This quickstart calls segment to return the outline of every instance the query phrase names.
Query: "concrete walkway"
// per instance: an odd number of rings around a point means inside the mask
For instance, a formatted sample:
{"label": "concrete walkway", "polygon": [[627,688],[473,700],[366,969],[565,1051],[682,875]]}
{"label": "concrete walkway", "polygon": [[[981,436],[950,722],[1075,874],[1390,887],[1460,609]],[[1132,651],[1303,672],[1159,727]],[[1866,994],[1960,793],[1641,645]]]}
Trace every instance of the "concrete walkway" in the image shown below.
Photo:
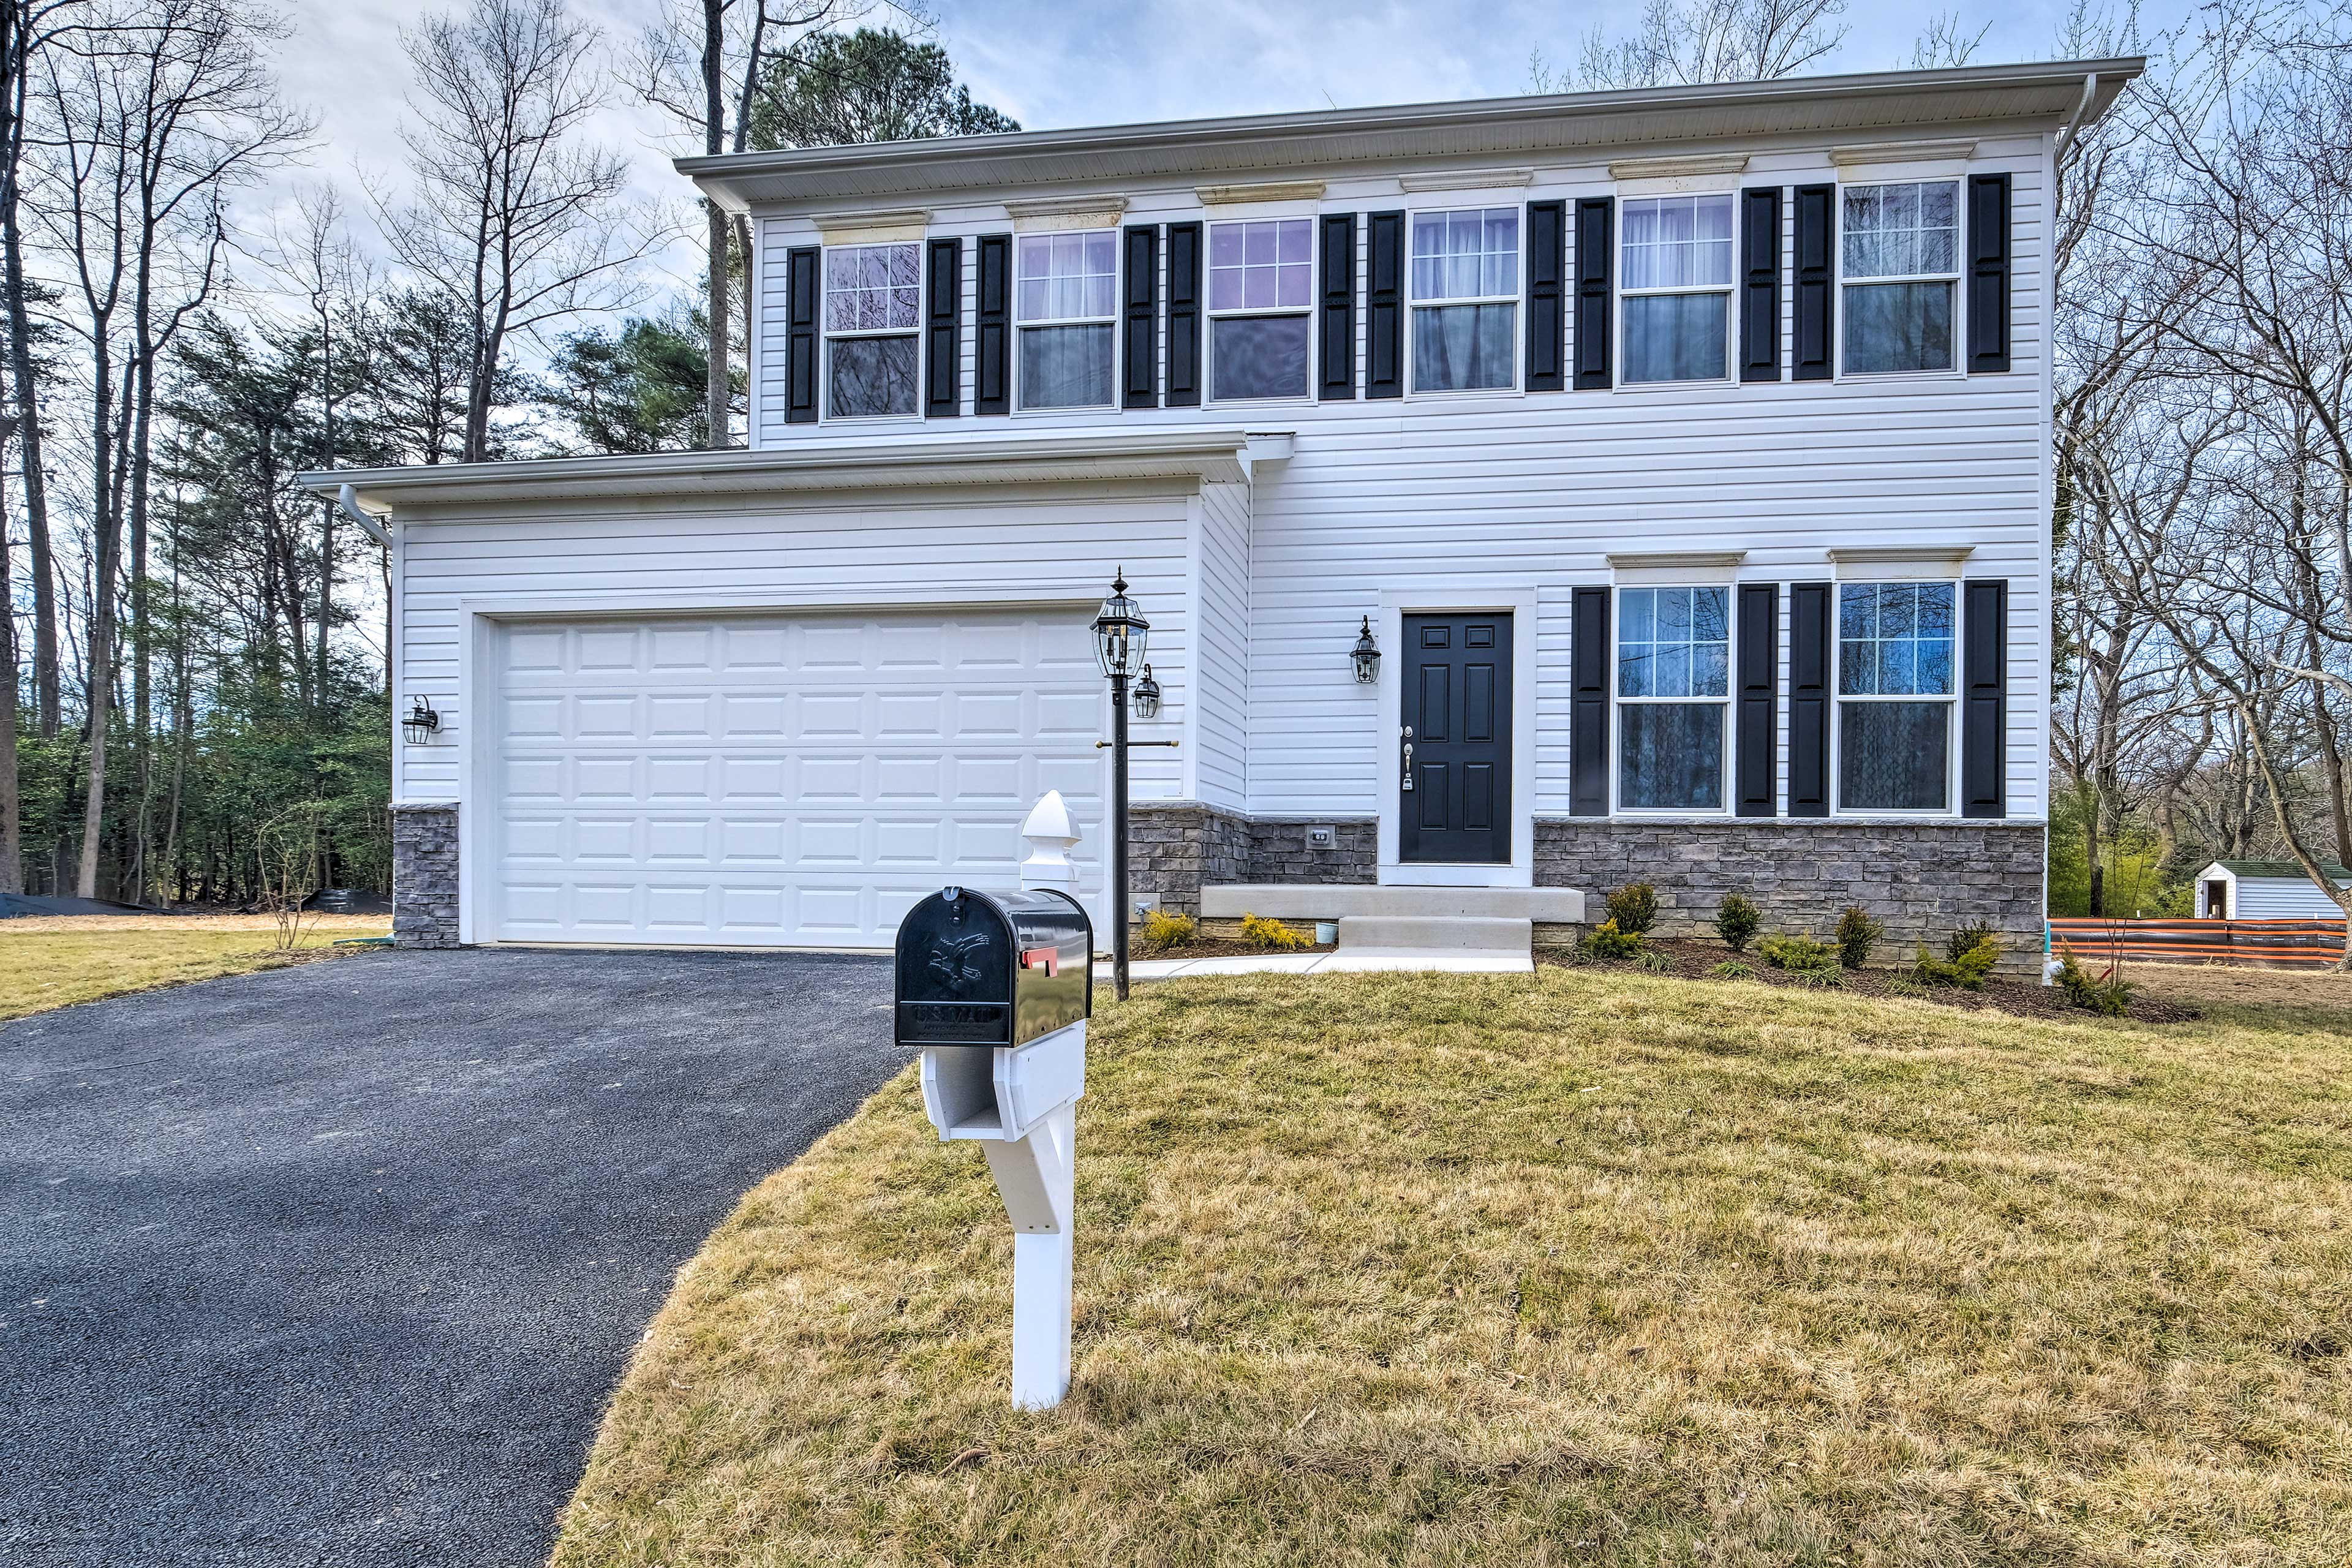
{"label": "concrete walkway", "polygon": [[1130,977],[1140,981],[1190,976],[1261,973],[1299,973],[1381,971],[1450,973],[1532,973],[1532,956],[1527,952],[1367,948],[1307,953],[1270,953],[1239,956],[1141,960],[1130,962]]}

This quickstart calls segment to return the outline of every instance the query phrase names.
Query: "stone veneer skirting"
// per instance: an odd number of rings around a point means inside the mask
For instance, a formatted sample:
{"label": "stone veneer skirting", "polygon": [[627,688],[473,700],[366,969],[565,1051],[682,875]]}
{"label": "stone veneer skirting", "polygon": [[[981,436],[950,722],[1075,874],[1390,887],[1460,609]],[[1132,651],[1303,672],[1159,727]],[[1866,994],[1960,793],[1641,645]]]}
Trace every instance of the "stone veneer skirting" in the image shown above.
{"label": "stone veneer skirting", "polygon": [[[1768,929],[1826,936],[1845,906],[1859,905],[1885,924],[1889,944],[1934,943],[1966,921],[1987,920],[2011,937],[2012,963],[2028,962],[2039,952],[2043,921],[2044,829],[2041,824],[1836,821],[1659,822],[1540,818],[1535,822],[1535,880],[1539,886],[1575,887],[1598,897],[1630,881],[1647,880],[1658,889],[1661,932],[1687,931],[1707,924],[1723,895],[1737,890],[1759,904]],[[1135,903],[1198,915],[1205,884],[1368,884],[1377,881],[1377,823],[1367,819],[1255,817],[1195,803],[1137,805],[1131,809],[1131,883]],[[397,805],[393,809],[394,938],[401,947],[448,948],[459,945],[458,813],[454,804]],[[1307,830],[1322,824],[1336,829],[1332,848],[1309,848]]]}
{"label": "stone veneer skirting", "polygon": [[[1202,886],[1245,883],[1328,884],[1377,881],[1377,825],[1374,821],[1309,817],[1249,817],[1220,808],[1187,803],[1130,806],[1130,882],[1133,902],[1198,916]],[[1335,828],[1335,846],[1325,850],[1308,847],[1307,831],[1317,825]]]}
{"label": "stone veneer skirting", "polygon": [[460,945],[458,808],[453,804],[394,805],[393,809],[394,912],[393,931],[396,946],[406,948],[454,948]]}
{"label": "stone veneer skirting", "polygon": [[[1659,931],[1669,934],[1705,927],[1726,893],[1738,892],[1757,903],[1767,929],[1826,938],[1845,907],[1859,906],[1885,925],[1887,944],[1906,949],[1922,939],[1937,947],[1958,924],[1983,919],[2008,934],[2011,963],[2038,963],[2044,917],[2045,830],[2042,825],[1979,821],[1941,824],[1795,819],[1663,823],[1538,818],[1534,825],[1537,883],[1577,887],[1600,896],[1629,882],[1648,881],[1658,889]],[[1607,917],[1596,902],[1588,913],[1594,922]]]}

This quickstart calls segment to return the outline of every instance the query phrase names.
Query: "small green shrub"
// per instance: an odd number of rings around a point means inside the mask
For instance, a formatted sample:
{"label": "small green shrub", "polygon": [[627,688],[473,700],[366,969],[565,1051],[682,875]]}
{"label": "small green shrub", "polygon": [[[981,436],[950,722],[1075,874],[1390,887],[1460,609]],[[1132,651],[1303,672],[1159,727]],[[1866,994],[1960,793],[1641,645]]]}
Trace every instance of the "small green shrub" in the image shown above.
{"label": "small green shrub", "polygon": [[[1988,925],[1976,924],[1960,928],[1947,943],[1948,957],[1941,961],[1934,957],[1924,941],[1917,945],[1916,961],[1908,977],[1922,986],[1942,986],[1981,991],[1984,979],[1997,964],[2003,948]],[[1965,946],[1960,939],[1969,938]]]}
{"label": "small green shrub", "polygon": [[2118,968],[2113,966],[2103,975],[2094,975],[2081,964],[2069,946],[2060,945],[2061,966],[2056,982],[2073,1005],[2106,1016],[2126,1016],[2133,986],[2122,979]]}
{"label": "small green shrub", "polygon": [[1640,969],[1652,973],[1672,973],[1675,969],[1674,961],[1666,954],[1656,950],[1646,948],[1637,955],[1634,962]]}
{"label": "small green shrub", "polygon": [[1623,931],[1615,918],[1605,921],[1581,940],[1579,946],[1587,957],[1602,960],[1624,960],[1635,958],[1644,951],[1646,945],[1641,934]]}
{"label": "small green shrub", "polygon": [[1996,956],[2001,949],[1996,928],[1989,921],[1979,920],[1960,925],[1947,938],[1947,961],[1957,963],[1987,943],[1991,943]]}
{"label": "small green shrub", "polygon": [[1198,922],[1193,917],[1156,908],[1146,912],[1140,924],[1139,936],[1142,945],[1150,951],[1163,952],[1191,945],[1198,940]]}
{"label": "small green shrub", "polygon": [[1754,978],[1756,972],[1753,966],[1746,963],[1735,960],[1721,963],[1714,966],[1709,972],[1712,977],[1721,980],[1742,980]]}
{"label": "small green shrub", "polygon": [[1759,946],[1759,952],[1767,965],[1794,973],[1813,973],[1836,971],[1839,967],[1837,951],[1830,945],[1802,936],[1775,935],[1765,938]]}
{"label": "small green shrub", "polygon": [[1909,973],[1897,973],[1887,982],[1888,994],[1910,997],[1925,996],[1930,994],[1930,987]]}
{"label": "small green shrub", "polygon": [[1755,904],[1742,895],[1731,892],[1721,900],[1714,921],[1715,927],[1723,942],[1735,952],[1743,952],[1760,926],[1760,911]]}
{"label": "small green shrub", "polygon": [[1859,970],[1866,963],[1873,950],[1884,934],[1884,926],[1858,906],[1849,906],[1842,914],[1834,933],[1834,941],[1841,965],[1846,970]]}
{"label": "small green shrub", "polygon": [[1657,904],[1654,886],[1646,882],[1629,883],[1606,896],[1606,903],[1610,919],[1623,934],[1638,936],[1651,930],[1656,918]]}
{"label": "small green shrub", "polygon": [[1261,951],[1294,951],[1311,945],[1307,935],[1274,918],[1258,916],[1245,912],[1241,924],[1241,941]]}

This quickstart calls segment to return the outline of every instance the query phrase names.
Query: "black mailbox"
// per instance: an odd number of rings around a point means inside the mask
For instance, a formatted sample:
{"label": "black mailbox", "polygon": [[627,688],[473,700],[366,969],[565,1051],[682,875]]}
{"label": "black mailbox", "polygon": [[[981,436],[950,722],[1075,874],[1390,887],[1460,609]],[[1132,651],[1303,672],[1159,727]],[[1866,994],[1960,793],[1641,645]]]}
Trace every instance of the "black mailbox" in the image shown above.
{"label": "black mailbox", "polygon": [[904,917],[896,938],[896,1041],[907,1048],[937,1046],[1017,1047],[1090,1016],[1093,939],[1090,919],[1079,902],[1053,889],[995,893],[950,886],[919,902]]}

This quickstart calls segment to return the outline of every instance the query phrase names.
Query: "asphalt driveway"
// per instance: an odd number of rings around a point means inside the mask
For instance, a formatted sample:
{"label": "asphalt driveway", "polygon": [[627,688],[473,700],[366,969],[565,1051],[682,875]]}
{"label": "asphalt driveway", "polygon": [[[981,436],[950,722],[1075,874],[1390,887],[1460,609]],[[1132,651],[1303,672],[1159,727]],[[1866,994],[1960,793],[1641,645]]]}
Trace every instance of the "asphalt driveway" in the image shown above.
{"label": "asphalt driveway", "polygon": [[607,1397],[675,1271],[751,1183],[798,1153],[904,1063],[889,1045],[887,963],[857,957],[485,951],[375,953],[99,1003],[0,1026],[0,1563],[533,1563],[541,1561]]}

